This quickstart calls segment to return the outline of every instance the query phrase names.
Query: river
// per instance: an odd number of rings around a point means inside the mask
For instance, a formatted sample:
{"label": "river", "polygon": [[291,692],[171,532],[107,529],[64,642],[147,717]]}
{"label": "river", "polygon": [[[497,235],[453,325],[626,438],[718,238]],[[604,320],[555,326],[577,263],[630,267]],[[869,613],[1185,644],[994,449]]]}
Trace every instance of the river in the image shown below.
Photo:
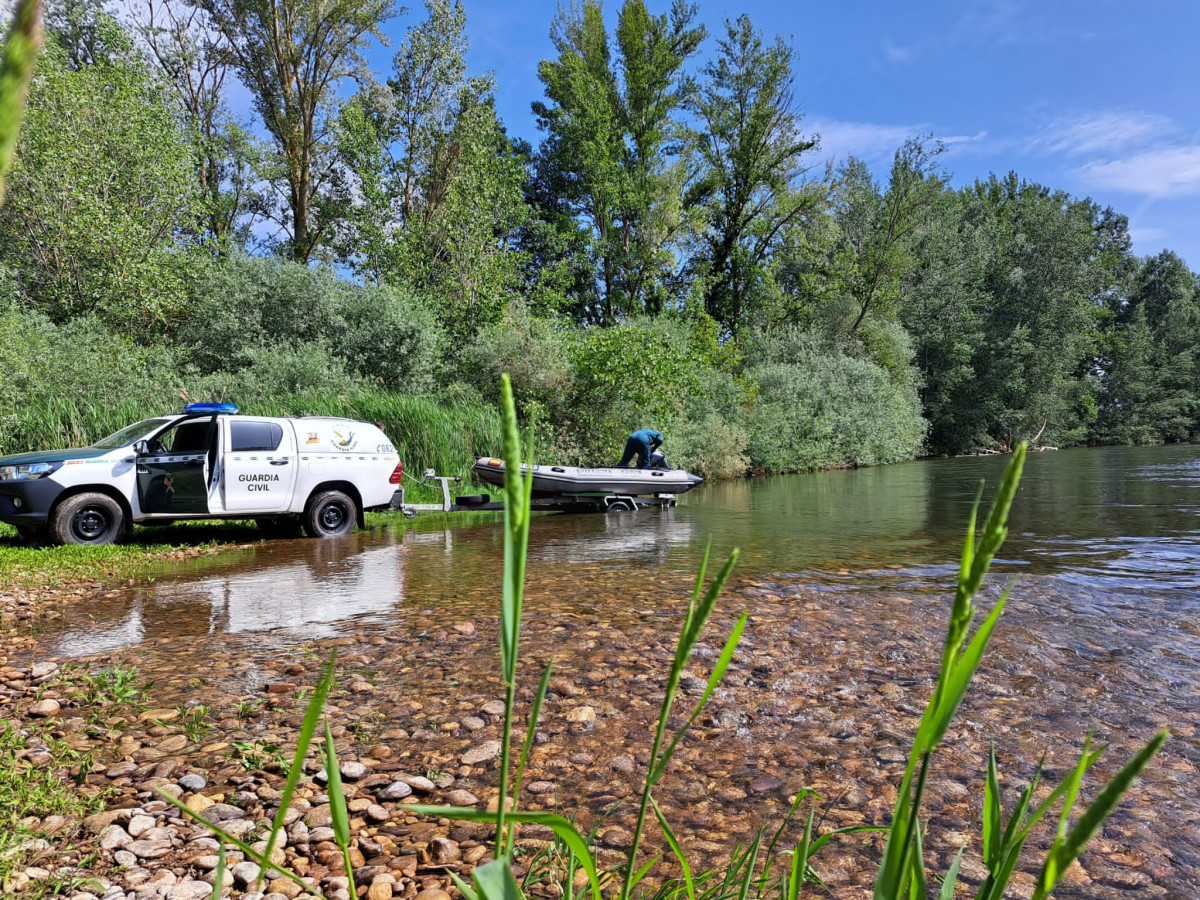
{"label": "river", "polygon": [[[717,861],[759,826],[776,823],[796,789],[814,787],[828,800],[825,826],[876,823],[887,817],[912,732],[931,687],[968,513],[982,479],[986,504],[1008,458],[982,457],[706,485],[681,498],[679,508],[612,515],[538,515],[531,525],[522,673],[528,687],[552,657],[558,674],[546,715],[548,743],[535,750],[531,777],[554,782],[558,808],[581,808],[583,823],[628,794],[635,777],[613,774],[612,758],[644,754],[671,647],[700,557],[708,543],[715,561],[741,547],[736,574],[689,675],[701,677],[740,611],[751,619],[730,674],[661,790],[669,814],[700,857]],[[938,873],[965,843],[964,876],[978,878],[979,818],[987,747],[994,740],[1009,805],[1044,751],[1047,781],[1056,784],[1077,758],[1088,731],[1112,747],[1093,771],[1107,777],[1161,726],[1172,728],[1172,738],[1057,895],[1065,897],[1200,896],[1200,736],[1200,447],[1074,449],[1030,456],[1010,521],[1010,536],[979,600],[986,609],[1013,578],[1012,599],[930,782],[928,859]],[[204,702],[220,711],[257,692],[273,672],[332,641],[355,645],[375,686],[372,703],[352,710],[374,730],[402,727],[413,735],[412,759],[429,768],[453,762],[464,733],[434,728],[497,696],[494,642],[503,535],[497,516],[474,515],[390,524],[334,541],[276,541],[201,569],[166,569],[151,583],[102,592],[40,640],[57,657],[133,662],[156,683],[156,703],[196,702],[198,676]],[[857,838],[833,842],[814,865],[836,892],[869,886],[876,851]],[[1032,838],[1017,893],[1027,891],[1049,835],[1045,827]],[[586,702],[597,715],[587,726],[565,723],[563,709]]]}

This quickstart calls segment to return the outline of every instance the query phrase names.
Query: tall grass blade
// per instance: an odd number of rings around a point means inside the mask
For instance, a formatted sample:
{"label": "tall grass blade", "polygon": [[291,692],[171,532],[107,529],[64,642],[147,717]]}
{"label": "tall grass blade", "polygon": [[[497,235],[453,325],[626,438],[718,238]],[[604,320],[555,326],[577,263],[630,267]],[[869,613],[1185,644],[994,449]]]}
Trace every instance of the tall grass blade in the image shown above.
{"label": "tall grass blade", "polygon": [[948,869],[945,877],[942,882],[938,896],[938,900],[954,900],[954,895],[963,854],[963,849],[961,847]]}
{"label": "tall grass blade", "polygon": [[1136,777],[1141,773],[1166,742],[1169,736],[1167,729],[1162,729],[1106,784],[1081,816],[1073,828],[1064,836],[1060,832],[1047,856],[1033,900],[1041,900],[1053,891],[1065,871],[1077,857],[1087,843],[1115,808]]}
{"label": "tall grass blade", "polygon": [[309,701],[298,737],[292,763],[288,771],[284,786],[280,796],[280,804],[273,821],[266,848],[265,855],[269,859],[284,826],[283,822],[301,777],[310,746],[320,720],[327,697],[333,683],[337,652],[334,648]]}
{"label": "tall grass blade", "polygon": [[[602,900],[602,896],[597,867],[584,839],[571,822],[557,814],[542,812],[512,811],[506,816],[512,822],[538,824],[550,828],[577,858],[587,873],[594,900]],[[492,812],[465,807],[451,807],[412,805],[405,808],[418,815],[456,819],[463,821],[492,822],[496,816]]]}
{"label": "tall grass blade", "polygon": [[336,844],[341,849],[351,897],[356,896],[352,864],[349,856],[350,842],[350,832],[347,803],[342,786],[340,771],[332,734],[327,719],[324,727],[325,749],[324,755],[327,780],[327,794],[329,799],[332,824]]}
{"label": "tall grass blade", "polygon": [[[520,789],[528,759],[535,739],[542,705],[547,692],[553,666],[552,662],[547,665],[534,697],[530,713],[530,719],[527,730],[524,743],[521,750],[513,782],[512,795],[515,806],[520,794]],[[510,826],[506,840],[511,844],[514,837],[513,830]]]}
{"label": "tall grass blade", "polygon": [[[725,674],[738,645],[748,619],[748,613],[743,612],[726,642],[716,664],[711,672],[704,692],[690,716],[676,733],[652,776],[652,784],[657,783],[681,741],[698,718]],[[729,564],[735,560],[737,551],[735,550]]]}
{"label": "tall grass blade", "polygon": [[225,881],[226,867],[227,869],[225,846],[223,842],[218,842],[218,863],[216,868],[213,886],[213,890],[209,896],[209,900],[220,900]]}
{"label": "tall grass blade", "polygon": [[524,900],[507,860],[503,858],[496,858],[484,865],[476,867],[472,873],[480,900]]}
{"label": "tall grass blade", "polygon": [[4,201],[6,177],[11,167],[20,127],[23,121],[28,93],[42,40],[41,0],[19,0],[3,48],[3,54],[0,58],[0,205]]}
{"label": "tall grass blade", "polygon": [[690,865],[684,852],[678,840],[661,809],[652,796],[650,800],[654,812],[659,822],[666,840],[680,865],[688,900],[695,900],[695,885]]}
{"label": "tall grass blade", "polygon": [[1000,795],[994,743],[989,746],[988,766],[985,786],[982,822],[983,832],[983,857],[985,863],[991,871],[998,865],[1001,846],[999,842],[1002,828],[1002,820],[1000,804]]}
{"label": "tall grass blade", "polygon": [[747,900],[753,882],[761,847],[763,833],[761,829],[757,834],[748,851],[744,865],[745,869],[737,896],[739,900]]}
{"label": "tall grass blade", "polygon": [[516,692],[516,673],[530,517],[530,501],[532,490],[532,467],[527,473],[523,483],[521,477],[521,448],[510,378],[504,374],[501,385],[503,434],[503,455],[505,463],[505,531],[500,633],[502,675],[506,690],[506,710],[501,738],[500,771],[495,840],[496,856],[506,855],[511,857],[511,847],[506,847],[504,822],[507,812],[508,784],[512,729]]}
{"label": "tall grass blade", "polygon": [[478,895],[475,889],[462,880],[457,873],[450,871],[449,873],[451,880],[461,893],[464,900],[478,900]]}

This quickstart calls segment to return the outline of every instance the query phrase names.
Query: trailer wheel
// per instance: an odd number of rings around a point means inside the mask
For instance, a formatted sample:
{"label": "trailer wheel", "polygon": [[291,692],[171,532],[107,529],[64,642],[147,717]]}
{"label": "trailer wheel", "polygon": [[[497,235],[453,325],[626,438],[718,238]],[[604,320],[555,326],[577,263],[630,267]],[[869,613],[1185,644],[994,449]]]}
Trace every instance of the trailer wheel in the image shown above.
{"label": "trailer wheel", "polygon": [[608,506],[606,511],[609,513],[620,512],[629,512],[634,510],[634,507],[632,503],[628,501],[619,499],[611,502]]}
{"label": "trailer wheel", "polygon": [[311,537],[333,537],[350,533],[354,528],[357,516],[357,510],[354,501],[343,492],[334,490],[320,493],[311,500],[304,514],[303,521],[304,531]]}
{"label": "trailer wheel", "polygon": [[76,544],[103,545],[111,543],[120,535],[123,527],[124,514],[120,504],[110,496],[97,492],[89,492],[75,495],[62,502],[53,513],[49,526],[50,535],[55,542],[61,544]]}

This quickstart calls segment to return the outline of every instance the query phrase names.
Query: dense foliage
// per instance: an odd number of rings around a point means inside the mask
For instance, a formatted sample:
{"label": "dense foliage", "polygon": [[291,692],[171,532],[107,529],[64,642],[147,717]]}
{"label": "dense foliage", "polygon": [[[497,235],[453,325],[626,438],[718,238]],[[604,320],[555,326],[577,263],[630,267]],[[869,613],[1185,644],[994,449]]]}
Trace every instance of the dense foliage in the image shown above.
{"label": "dense foliage", "polygon": [[[102,0],[54,0],[0,220],[0,451],[80,443],[186,398],[231,399],[254,411],[348,413],[388,425],[413,469],[463,470],[471,455],[496,452],[495,387],[505,371],[542,459],[595,463],[615,458],[630,430],[651,425],[667,434],[668,459],[713,477],[885,463],[919,455],[1016,446],[1193,440],[1200,425],[1200,293],[1196,276],[1176,254],[1133,257],[1124,216],[1008,172],[956,190],[939,164],[940,144],[928,137],[906,140],[883,180],[855,158],[818,170],[819,135],[806,132],[794,99],[791,47],[740,17],[711,38],[685,2],[655,13],[641,0],[626,0],[608,22],[596,0],[564,7],[549,27],[556,54],[538,67],[545,95],[533,103],[543,136],[536,146],[510,138],[495,113],[493,80],[467,75],[465,14],[458,0],[428,0],[405,31],[385,80],[366,69],[363,50],[397,9],[388,0],[349,0],[314,11],[295,0],[141,0],[121,9]],[[258,120],[238,121],[227,102],[235,76],[249,92]],[[265,29],[279,16],[291,29],[268,42]]]}

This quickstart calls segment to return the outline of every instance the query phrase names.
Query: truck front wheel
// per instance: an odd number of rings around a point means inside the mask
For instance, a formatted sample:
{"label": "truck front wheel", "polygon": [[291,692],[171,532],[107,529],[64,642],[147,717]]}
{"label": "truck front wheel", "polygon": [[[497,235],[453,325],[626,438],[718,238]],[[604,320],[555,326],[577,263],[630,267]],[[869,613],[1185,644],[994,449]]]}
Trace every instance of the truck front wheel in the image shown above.
{"label": "truck front wheel", "polygon": [[342,492],[334,490],[320,493],[311,500],[304,515],[304,530],[311,537],[331,537],[347,534],[353,530],[357,515],[357,510],[354,500]]}
{"label": "truck front wheel", "polygon": [[121,534],[124,521],[124,513],[119,503],[108,495],[96,492],[76,494],[62,502],[53,513],[49,525],[50,535],[55,542],[61,544],[75,544],[102,545],[112,543]]}

